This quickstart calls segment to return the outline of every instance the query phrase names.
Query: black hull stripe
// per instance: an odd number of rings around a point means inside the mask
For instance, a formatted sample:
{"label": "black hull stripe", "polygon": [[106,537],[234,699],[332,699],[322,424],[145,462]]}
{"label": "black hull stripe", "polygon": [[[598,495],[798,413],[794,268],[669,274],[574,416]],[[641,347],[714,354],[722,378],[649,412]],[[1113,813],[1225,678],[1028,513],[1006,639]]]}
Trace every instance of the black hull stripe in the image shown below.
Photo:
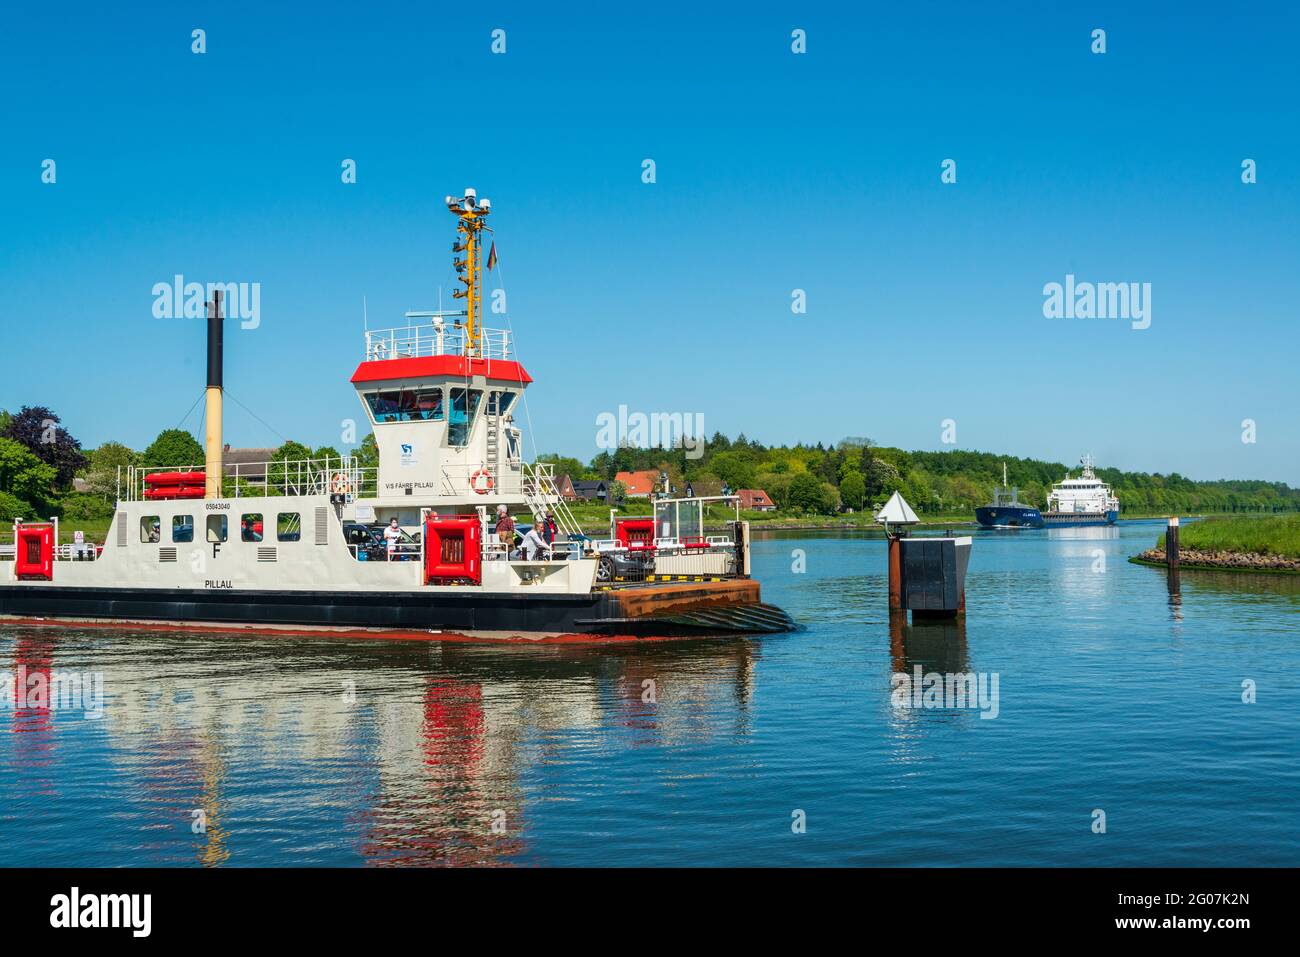
{"label": "black hull stripe", "polygon": [[21,617],[131,619],[204,623],[320,626],[461,631],[582,632],[597,630],[579,625],[577,620],[607,617],[611,608],[605,595],[537,595],[524,598],[500,595],[393,592],[277,591],[65,588],[56,586],[24,587],[0,587],[0,614]]}
{"label": "black hull stripe", "polygon": [[351,592],[69,588],[57,586],[0,586],[0,614],[21,619],[90,619],[219,625],[381,629],[385,630],[466,633],[636,635],[669,637],[708,634],[750,634],[790,630],[795,625],[783,611],[762,605],[730,605],[709,613],[668,614],[637,618],[625,618],[614,591],[590,595],[527,595],[384,592]]}

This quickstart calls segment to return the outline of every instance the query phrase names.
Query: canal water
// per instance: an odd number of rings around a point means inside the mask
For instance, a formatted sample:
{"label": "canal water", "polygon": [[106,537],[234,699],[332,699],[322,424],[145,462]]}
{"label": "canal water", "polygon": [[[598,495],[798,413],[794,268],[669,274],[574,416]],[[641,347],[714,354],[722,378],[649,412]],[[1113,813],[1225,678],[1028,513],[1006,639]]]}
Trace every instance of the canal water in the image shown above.
{"label": "canal water", "polygon": [[[1161,571],[1125,561],[1155,541],[1158,523],[1124,523],[1112,528],[974,534],[966,628],[888,626],[883,540],[860,533],[788,533],[757,538],[753,565],[767,600],[785,607],[804,627],[790,635],[603,649],[378,643],[0,627],[0,865],[968,865],[1300,865],[1300,578],[1184,572],[1175,594]],[[930,675],[971,675],[985,693],[964,701],[931,688]],[[63,702],[20,691],[59,676]]]}

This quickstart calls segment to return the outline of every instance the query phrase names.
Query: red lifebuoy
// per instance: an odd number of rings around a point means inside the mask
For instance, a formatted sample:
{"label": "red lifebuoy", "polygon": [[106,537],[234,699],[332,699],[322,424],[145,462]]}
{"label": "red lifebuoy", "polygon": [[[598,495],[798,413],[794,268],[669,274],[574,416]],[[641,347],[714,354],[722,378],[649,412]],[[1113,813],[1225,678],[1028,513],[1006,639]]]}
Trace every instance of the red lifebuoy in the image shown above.
{"label": "red lifebuoy", "polygon": [[[495,483],[492,474],[485,468],[481,468],[470,476],[470,484],[474,491],[479,494],[486,494],[494,488]],[[479,480],[481,476],[486,480],[481,486]]]}

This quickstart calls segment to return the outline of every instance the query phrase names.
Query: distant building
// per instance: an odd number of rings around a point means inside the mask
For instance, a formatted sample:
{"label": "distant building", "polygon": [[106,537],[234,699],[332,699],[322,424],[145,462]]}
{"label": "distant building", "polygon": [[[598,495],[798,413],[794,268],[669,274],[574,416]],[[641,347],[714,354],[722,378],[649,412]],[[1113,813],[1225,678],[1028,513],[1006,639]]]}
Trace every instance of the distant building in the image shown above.
{"label": "distant building", "polygon": [[226,444],[222,454],[223,472],[228,477],[235,477],[256,484],[264,482],[266,478],[266,465],[276,453],[277,448],[233,448]]}
{"label": "distant building", "polygon": [[599,501],[604,502],[608,501],[608,488],[606,482],[598,480],[579,480],[571,482],[571,486],[576,498],[585,501]]}
{"label": "distant building", "polygon": [[749,511],[768,512],[776,511],[777,507],[765,491],[760,489],[739,489],[735,494],[740,498],[740,509]]}
{"label": "distant building", "polygon": [[624,484],[627,490],[627,497],[650,497],[659,481],[660,472],[654,469],[631,472],[617,472],[615,480]]}
{"label": "distant building", "polygon": [[558,476],[555,480],[555,484],[559,495],[562,501],[571,502],[577,498],[571,478],[566,474]]}

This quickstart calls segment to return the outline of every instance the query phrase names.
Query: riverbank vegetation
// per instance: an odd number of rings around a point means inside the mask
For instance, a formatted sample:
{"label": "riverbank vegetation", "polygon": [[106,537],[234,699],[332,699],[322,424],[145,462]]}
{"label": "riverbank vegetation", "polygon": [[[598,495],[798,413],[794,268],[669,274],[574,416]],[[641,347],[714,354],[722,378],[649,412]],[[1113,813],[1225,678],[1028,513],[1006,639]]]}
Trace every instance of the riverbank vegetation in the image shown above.
{"label": "riverbank vegetation", "polygon": [[[1300,515],[1264,517],[1215,516],[1181,526],[1179,532],[1179,553],[1188,550],[1210,553],[1226,552],[1272,556],[1300,560]],[[1163,551],[1166,537],[1161,534],[1157,547]]]}
{"label": "riverbank vegetation", "polygon": [[[767,446],[739,435],[734,441],[718,433],[697,451],[623,448],[599,454],[588,463],[556,454],[538,457],[555,464],[557,474],[569,474],[571,478],[612,480],[619,471],[657,470],[665,472],[678,495],[689,481],[695,495],[716,495],[725,487],[764,489],[778,507],[777,513],[752,513],[746,516],[759,521],[778,521],[873,511],[895,491],[901,492],[923,521],[972,520],[974,509],[990,501],[1006,464],[1009,483],[1020,488],[1020,500],[1044,508],[1050,486],[1066,477],[1066,464],[965,450],[927,452],[877,446],[868,438],[848,438],[833,446]],[[1195,481],[1174,473],[1166,475],[1097,468],[1097,475],[1116,489],[1124,516],[1231,513],[1276,513],[1300,510],[1300,490],[1278,483],[1245,480]]]}

